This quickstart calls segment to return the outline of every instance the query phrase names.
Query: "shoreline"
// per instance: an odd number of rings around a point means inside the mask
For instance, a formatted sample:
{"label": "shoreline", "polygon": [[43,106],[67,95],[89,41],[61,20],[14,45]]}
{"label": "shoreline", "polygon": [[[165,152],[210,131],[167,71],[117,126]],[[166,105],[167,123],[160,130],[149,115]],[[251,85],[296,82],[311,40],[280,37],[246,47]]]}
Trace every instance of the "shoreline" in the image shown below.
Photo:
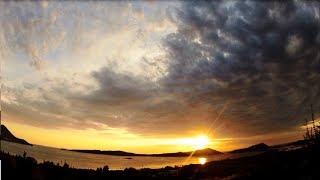
{"label": "shoreline", "polygon": [[[118,156],[98,154],[93,154],[69,151],[65,151],[55,148],[48,147],[44,146],[36,146],[31,147],[19,144],[9,142],[5,142],[3,148],[4,152],[9,152],[14,155],[21,155],[22,157],[24,150],[28,156],[35,158],[39,162],[46,161],[50,161],[55,163],[60,163],[65,161],[69,164],[77,168],[88,169],[95,169],[102,166],[109,164],[110,169],[117,170],[122,170],[128,167],[133,167],[137,169],[142,168],[161,168],[167,166],[180,166],[184,163],[189,164],[194,163],[192,164],[200,163],[198,158],[207,158],[206,161],[218,160],[228,158],[236,158],[244,156],[252,155],[254,153],[235,154],[229,154],[213,155],[197,157],[194,156],[186,161],[187,157],[162,157],[140,156]],[[133,158],[131,159],[125,159],[127,158]]]}

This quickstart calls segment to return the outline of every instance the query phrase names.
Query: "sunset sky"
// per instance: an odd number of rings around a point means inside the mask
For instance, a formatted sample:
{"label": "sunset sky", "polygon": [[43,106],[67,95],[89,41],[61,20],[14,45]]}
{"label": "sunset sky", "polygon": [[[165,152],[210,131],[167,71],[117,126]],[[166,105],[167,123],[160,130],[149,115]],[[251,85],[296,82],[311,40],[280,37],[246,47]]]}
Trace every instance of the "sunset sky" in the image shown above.
{"label": "sunset sky", "polygon": [[2,121],[17,137],[25,139],[31,143],[62,148],[79,149],[121,150],[142,153],[155,153],[192,150],[195,146],[194,140],[201,135],[207,136],[210,141],[207,147],[222,151],[226,151],[262,142],[269,144],[275,144],[302,139],[304,119],[310,117],[309,105],[314,104],[318,117],[320,101],[320,3],[313,1],[291,1],[287,3],[259,1],[216,1],[212,2],[196,1],[147,1],[142,1],[52,2],[42,1],[0,2],[0,46],[2,91],[1,96]]}

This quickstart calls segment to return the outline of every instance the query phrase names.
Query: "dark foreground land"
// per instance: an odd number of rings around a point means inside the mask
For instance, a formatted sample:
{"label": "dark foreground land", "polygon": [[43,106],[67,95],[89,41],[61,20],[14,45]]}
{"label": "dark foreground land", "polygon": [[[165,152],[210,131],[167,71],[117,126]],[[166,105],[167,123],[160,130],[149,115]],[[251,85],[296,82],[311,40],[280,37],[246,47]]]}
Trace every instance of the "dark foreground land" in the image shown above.
{"label": "dark foreground land", "polygon": [[3,180],[8,180],[19,179],[23,180],[27,179],[40,180],[46,179],[51,180],[93,180],[116,179],[299,179],[304,180],[315,179],[320,180],[320,153],[315,150],[311,150],[306,148],[296,150],[283,152],[277,151],[270,151],[254,156],[235,159],[229,159],[218,161],[209,162],[204,165],[189,165],[181,167],[167,167],[159,169],[142,169],[138,170],[133,168],[128,168],[124,170],[109,170],[107,166],[95,170],[70,168],[68,164],[61,165],[50,162],[43,162],[39,163],[31,157],[13,156],[6,153],[0,153],[0,158],[2,162],[2,176]]}

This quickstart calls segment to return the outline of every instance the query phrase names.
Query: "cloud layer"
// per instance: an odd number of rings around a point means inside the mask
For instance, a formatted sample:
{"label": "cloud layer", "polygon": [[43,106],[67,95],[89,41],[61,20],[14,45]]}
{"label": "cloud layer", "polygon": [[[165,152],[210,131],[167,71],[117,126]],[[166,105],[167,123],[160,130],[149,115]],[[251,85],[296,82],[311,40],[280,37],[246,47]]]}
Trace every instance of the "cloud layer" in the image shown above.
{"label": "cloud layer", "polygon": [[275,2],[230,1],[224,2],[217,1],[213,2],[198,1],[184,4],[184,9],[178,10],[176,21],[178,25],[178,32],[170,35],[166,39],[170,60],[169,73],[164,82],[169,90],[183,95],[188,98],[189,102],[196,103],[208,102],[214,107],[224,102],[229,104],[228,109],[223,115],[233,132],[243,128],[241,132],[254,133],[263,133],[293,128],[307,116],[307,111],[311,103],[319,105],[320,93],[317,83],[320,79],[320,29],[319,2],[289,2],[285,3]]}
{"label": "cloud layer", "polygon": [[[23,3],[15,3],[8,5],[1,22],[4,29],[1,33],[1,54],[14,61],[6,62],[7,68],[14,68],[22,58],[29,57],[31,66],[35,68],[30,77],[23,77],[9,70],[3,76],[9,80],[4,84],[3,111],[7,118],[23,123],[49,128],[63,127],[100,129],[105,127],[125,129],[136,134],[156,136],[171,136],[211,130],[216,137],[224,137],[247,136],[293,130],[303,123],[303,119],[308,116],[309,104],[320,105],[320,19],[319,15],[320,2],[292,2],[212,1],[185,1],[180,4],[136,2],[132,4],[108,2],[112,4],[78,3],[74,5],[66,3],[32,4],[24,9]],[[106,5],[118,6],[118,11],[110,12],[105,9]],[[160,9],[161,21],[150,9]],[[75,11],[74,17],[66,17],[72,14],[67,10],[72,7]],[[20,71],[25,71],[26,66],[20,67]],[[33,8],[38,10],[32,15]],[[61,69],[61,73],[53,72]]]}

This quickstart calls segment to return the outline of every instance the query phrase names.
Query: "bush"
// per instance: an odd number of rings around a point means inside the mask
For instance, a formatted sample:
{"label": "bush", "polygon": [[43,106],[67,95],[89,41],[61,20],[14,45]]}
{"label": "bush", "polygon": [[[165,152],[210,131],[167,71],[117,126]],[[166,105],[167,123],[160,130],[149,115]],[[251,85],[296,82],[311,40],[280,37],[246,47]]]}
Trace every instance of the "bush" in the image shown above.
{"label": "bush", "polygon": [[108,165],[106,165],[104,166],[102,171],[104,172],[102,173],[108,173],[109,172],[109,168]]}

